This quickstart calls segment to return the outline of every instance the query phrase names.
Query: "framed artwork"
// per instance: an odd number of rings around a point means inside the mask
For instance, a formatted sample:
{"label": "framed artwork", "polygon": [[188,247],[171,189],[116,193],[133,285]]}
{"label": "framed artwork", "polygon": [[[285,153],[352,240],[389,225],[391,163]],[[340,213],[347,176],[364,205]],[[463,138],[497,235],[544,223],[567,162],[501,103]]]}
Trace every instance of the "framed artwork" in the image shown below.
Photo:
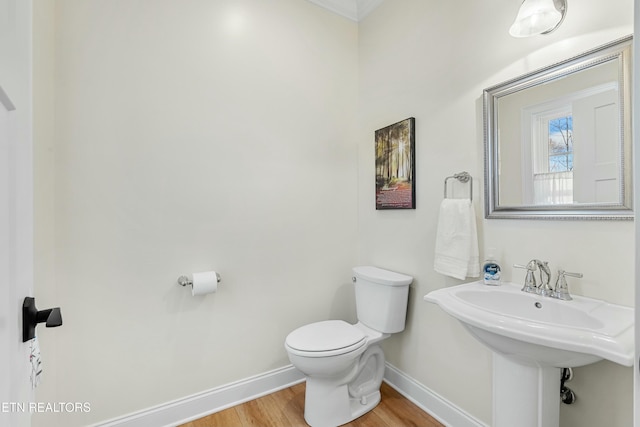
{"label": "framed artwork", "polygon": [[415,118],[412,117],[375,131],[375,156],[376,178],[376,209],[415,209]]}

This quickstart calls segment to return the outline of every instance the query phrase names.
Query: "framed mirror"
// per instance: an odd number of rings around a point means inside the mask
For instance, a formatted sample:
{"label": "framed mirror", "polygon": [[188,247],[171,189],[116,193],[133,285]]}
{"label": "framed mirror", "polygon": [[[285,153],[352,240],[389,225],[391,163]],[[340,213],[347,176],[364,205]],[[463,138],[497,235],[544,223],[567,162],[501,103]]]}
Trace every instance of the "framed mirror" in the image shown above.
{"label": "framed mirror", "polygon": [[632,35],[537,71],[516,78],[484,90],[485,188],[485,218],[552,219],[633,219],[632,180],[631,95]]}

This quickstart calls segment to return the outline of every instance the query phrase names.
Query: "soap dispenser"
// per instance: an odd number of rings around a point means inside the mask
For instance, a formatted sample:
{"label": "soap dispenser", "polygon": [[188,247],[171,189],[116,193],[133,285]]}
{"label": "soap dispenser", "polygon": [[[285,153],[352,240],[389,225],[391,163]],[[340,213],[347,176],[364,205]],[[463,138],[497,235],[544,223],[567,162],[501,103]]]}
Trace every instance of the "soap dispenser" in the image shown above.
{"label": "soap dispenser", "polygon": [[483,265],[483,283],[486,285],[491,285],[496,286],[501,284],[501,267],[496,259],[495,252],[495,248],[488,248],[487,252],[487,256],[486,260]]}

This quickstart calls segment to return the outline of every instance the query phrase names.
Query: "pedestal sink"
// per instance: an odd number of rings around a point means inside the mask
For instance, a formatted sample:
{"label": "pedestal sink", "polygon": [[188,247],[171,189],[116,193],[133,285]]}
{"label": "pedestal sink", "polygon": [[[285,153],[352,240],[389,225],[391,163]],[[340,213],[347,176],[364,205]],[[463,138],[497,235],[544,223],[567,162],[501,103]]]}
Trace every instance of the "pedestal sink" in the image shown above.
{"label": "pedestal sink", "polygon": [[470,333],[494,352],[493,373],[493,427],[559,427],[559,396],[561,368],[582,366],[605,359],[626,366],[633,366],[634,346],[634,314],[632,308],[612,304],[598,300],[574,295],[572,301],[564,301],[523,292],[520,285],[506,283],[500,286],[487,286],[479,282],[465,284],[436,290],[424,296],[425,300],[436,304],[450,315],[459,320]]}

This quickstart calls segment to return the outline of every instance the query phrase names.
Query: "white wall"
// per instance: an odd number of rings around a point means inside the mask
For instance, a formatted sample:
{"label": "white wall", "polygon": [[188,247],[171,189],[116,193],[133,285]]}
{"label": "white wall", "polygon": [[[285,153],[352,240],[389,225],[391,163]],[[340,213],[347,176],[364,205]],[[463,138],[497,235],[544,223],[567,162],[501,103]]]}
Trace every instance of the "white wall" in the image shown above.
{"label": "white wall", "polygon": [[[407,330],[384,343],[385,352],[390,363],[486,423],[491,423],[491,355],[440,308],[422,301],[422,296],[432,290],[461,282],[433,272],[435,230],[445,177],[466,169],[474,178],[474,196],[480,231],[481,253],[489,246],[499,248],[506,279],[522,283],[523,273],[510,267],[514,263],[524,263],[533,258],[547,259],[554,270],[559,266],[584,273],[584,279],[570,281],[571,292],[633,306],[634,224],[630,222],[483,220],[483,152],[481,95],[484,88],[569,57],[633,32],[633,5],[631,0],[570,2],[568,14],[562,27],[548,36],[525,39],[510,38],[508,31],[520,3],[512,0],[455,2],[406,0],[385,2],[359,26],[360,125],[359,190],[359,254],[361,263],[370,263],[414,275]],[[417,209],[413,211],[375,211],[373,131],[410,116],[416,117],[416,147]],[[562,427],[630,426],[632,417],[632,371],[609,362],[600,363],[575,370],[575,379],[569,384],[579,397],[576,404],[560,408]]]}
{"label": "white wall", "polygon": [[[356,263],[357,145],[354,140],[357,102],[357,25],[305,1],[295,0],[90,0],[40,0],[36,2],[36,48],[42,69],[37,72],[37,106],[38,289],[49,303],[61,306],[65,326],[41,334],[46,377],[37,394],[38,401],[90,402],[90,414],[48,414],[34,417],[34,426],[76,426],[116,417],[289,364],[283,344],[287,333],[304,323],[331,318],[354,318],[350,268]],[[217,269],[224,279],[217,294],[196,298],[175,283],[180,274]]]}

